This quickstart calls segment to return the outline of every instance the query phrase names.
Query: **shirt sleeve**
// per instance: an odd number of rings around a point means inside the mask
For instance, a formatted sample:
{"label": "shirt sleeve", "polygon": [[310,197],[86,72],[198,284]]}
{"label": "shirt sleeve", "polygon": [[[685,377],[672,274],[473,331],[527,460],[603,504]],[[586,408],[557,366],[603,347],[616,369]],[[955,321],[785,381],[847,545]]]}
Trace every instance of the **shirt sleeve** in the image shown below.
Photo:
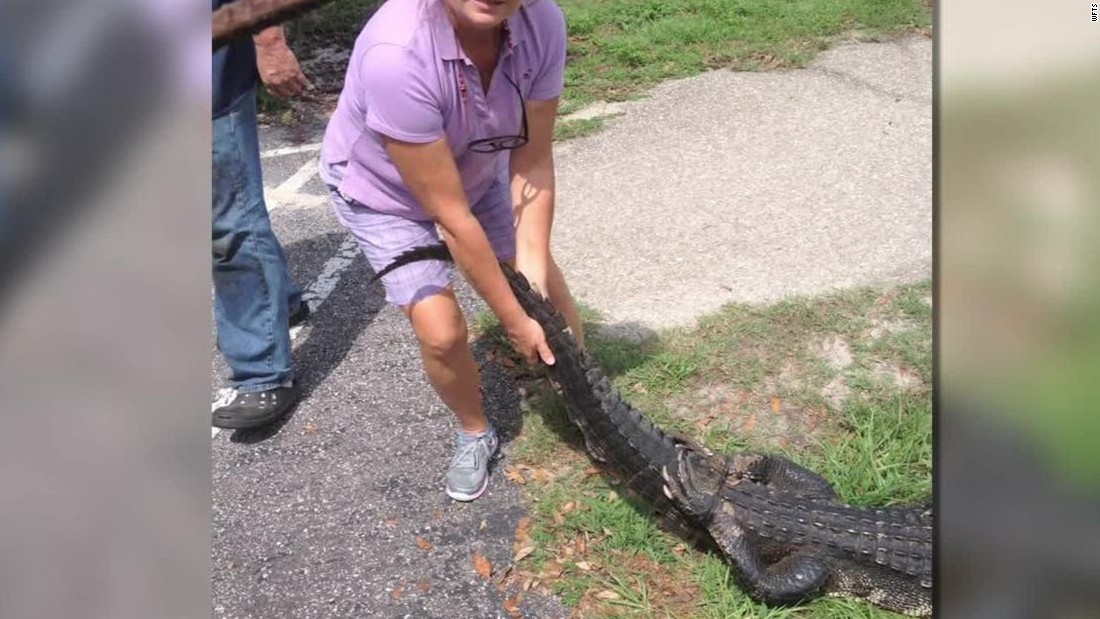
{"label": "shirt sleeve", "polygon": [[564,76],[566,56],[567,38],[566,22],[561,9],[556,3],[548,0],[543,0],[530,7],[532,21],[538,29],[538,42],[540,61],[528,96],[530,100],[547,100],[559,97],[564,89]]}
{"label": "shirt sleeve", "polygon": [[365,91],[366,112],[365,121],[369,128],[394,139],[414,143],[425,143],[434,141],[444,136],[443,118],[437,94],[429,85],[432,72],[426,64],[418,59],[407,49],[401,46],[389,44],[377,44],[366,51],[360,65],[360,80]]}

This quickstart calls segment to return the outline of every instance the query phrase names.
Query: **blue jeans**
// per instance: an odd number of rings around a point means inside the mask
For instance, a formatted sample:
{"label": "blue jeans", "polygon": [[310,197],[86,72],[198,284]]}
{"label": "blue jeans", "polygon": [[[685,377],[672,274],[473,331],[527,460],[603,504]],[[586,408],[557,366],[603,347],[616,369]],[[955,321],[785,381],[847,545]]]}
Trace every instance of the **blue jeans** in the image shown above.
{"label": "blue jeans", "polygon": [[290,311],[301,303],[301,292],[291,280],[283,250],[272,229],[264,198],[258,139],[255,90],[243,95],[224,115],[213,119],[212,271],[215,292],[214,309],[217,331],[217,345],[231,370],[230,383],[242,393],[262,391],[292,384],[293,373],[288,323]]}

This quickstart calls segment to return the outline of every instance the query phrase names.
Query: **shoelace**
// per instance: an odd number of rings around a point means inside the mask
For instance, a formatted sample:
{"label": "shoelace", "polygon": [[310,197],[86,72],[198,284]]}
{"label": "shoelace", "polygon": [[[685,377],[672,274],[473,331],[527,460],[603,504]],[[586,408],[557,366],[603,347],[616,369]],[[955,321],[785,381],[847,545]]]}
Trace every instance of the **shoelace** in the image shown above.
{"label": "shoelace", "polygon": [[479,457],[480,453],[478,448],[484,445],[487,452],[490,439],[490,435],[483,435],[467,443],[461,445],[458,451],[452,461],[452,466],[460,466],[464,468],[476,468],[480,465]]}

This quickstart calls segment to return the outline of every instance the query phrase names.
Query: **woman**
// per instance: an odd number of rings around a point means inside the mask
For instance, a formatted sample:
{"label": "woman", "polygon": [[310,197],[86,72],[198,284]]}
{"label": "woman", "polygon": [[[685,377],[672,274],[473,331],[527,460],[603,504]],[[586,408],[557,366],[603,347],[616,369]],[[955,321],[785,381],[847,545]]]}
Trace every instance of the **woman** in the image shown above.
{"label": "woman", "polygon": [[[554,363],[541,327],[523,312],[499,269],[498,260],[511,262],[550,298],[582,342],[580,319],[563,277],[550,253],[549,241],[554,205],[554,167],[551,144],[559,96],[563,88],[566,45],[565,23],[560,8],[550,0],[389,0],[370,18],[355,43],[338,106],[327,128],[322,151],[322,176],[333,191],[334,210],[342,223],[354,234],[373,269],[380,270],[406,249],[438,242],[440,230],[460,269],[499,319],[514,347],[531,363]],[[481,407],[478,370],[468,343],[466,322],[450,284],[448,264],[432,260],[402,267],[383,278],[387,301],[403,308],[418,338],[425,372],[434,389],[459,420],[458,448],[445,477],[447,495],[467,502],[481,495],[488,483],[487,466],[499,442]]]}

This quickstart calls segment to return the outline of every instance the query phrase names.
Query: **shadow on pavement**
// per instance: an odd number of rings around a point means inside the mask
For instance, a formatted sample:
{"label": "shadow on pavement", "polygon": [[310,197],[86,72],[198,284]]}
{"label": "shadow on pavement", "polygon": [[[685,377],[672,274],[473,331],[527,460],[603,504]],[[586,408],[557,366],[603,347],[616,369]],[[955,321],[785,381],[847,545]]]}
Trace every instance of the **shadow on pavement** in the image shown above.
{"label": "shadow on pavement", "polygon": [[[299,404],[277,422],[261,428],[235,431],[229,439],[234,443],[258,443],[275,436],[294,416],[298,408],[344,359],[360,335],[385,305],[384,292],[381,284],[377,282],[367,287],[366,283],[374,273],[363,256],[358,253],[339,280],[329,297],[318,307],[313,307],[313,312],[303,325],[302,340],[294,349],[294,361],[296,380],[301,389]],[[293,264],[299,254],[316,255],[315,245],[322,239],[335,236],[331,234],[304,240],[286,247],[288,262]],[[347,307],[357,308],[355,312],[346,312]],[[345,235],[337,235],[341,241]]]}

